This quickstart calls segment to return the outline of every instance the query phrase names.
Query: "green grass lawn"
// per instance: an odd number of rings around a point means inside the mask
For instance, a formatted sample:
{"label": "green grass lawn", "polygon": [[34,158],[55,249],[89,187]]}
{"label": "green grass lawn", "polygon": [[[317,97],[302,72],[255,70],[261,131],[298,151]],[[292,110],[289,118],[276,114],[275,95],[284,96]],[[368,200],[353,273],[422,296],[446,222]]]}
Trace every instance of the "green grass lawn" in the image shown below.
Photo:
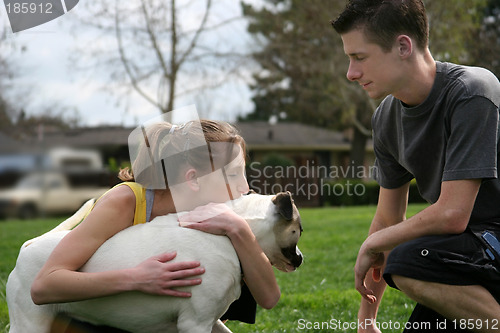
{"label": "green grass lawn", "polygon": [[[241,333],[250,332],[343,332],[356,332],[356,329],[342,329],[356,323],[360,296],[354,288],[353,268],[359,247],[365,238],[375,209],[374,205],[361,207],[331,208],[305,208],[301,210],[304,231],[299,246],[305,258],[303,265],[295,272],[286,274],[276,270],[276,274],[282,293],[281,299],[277,306],[271,310],[258,309],[256,325],[250,325],[233,322],[227,325],[235,332]],[[34,221],[0,221],[0,332],[8,332],[8,311],[5,299],[5,285],[8,275],[15,265],[19,248],[24,241],[39,235],[57,225],[61,219],[43,219]],[[415,304],[398,291],[388,289],[384,297],[378,318],[379,322],[392,327],[397,327],[397,323],[404,324]],[[424,205],[410,205],[409,216],[424,208]],[[401,332],[401,329],[384,329],[383,332]]]}

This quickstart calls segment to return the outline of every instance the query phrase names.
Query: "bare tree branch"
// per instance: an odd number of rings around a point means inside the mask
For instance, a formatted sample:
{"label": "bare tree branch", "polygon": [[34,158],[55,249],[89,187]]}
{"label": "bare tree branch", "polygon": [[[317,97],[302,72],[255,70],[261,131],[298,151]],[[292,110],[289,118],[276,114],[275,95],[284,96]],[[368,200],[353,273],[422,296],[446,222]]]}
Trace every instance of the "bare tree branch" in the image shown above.
{"label": "bare tree branch", "polygon": [[[120,59],[124,67],[126,73],[130,80],[131,84],[138,93],[149,102],[154,105],[158,106],[155,100],[143,91],[139,85],[138,82],[133,74],[129,64],[129,62],[125,55],[125,52],[121,35],[120,25],[119,14],[118,6],[116,6],[115,19],[115,29],[116,37],[118,44],[118,50],[120,55]],[[117,4],[119,0],[116,1]]]}
{"label": "bare tree branch", "polygon": [[193,50],[196,47],[198,39],[202,32],[204,31],[210,10],[210,9],[212,2],[211,0],[207,0],[206,4],[205,11],[202,21],[193,38],[189,47],[188,48],[181,57],[178,63],[181,65]]}
{"label": "bare tree branch", "polygon": [[[228,28],[243,17],[229,11],[216,18],[210,16],[224,4],[215,0],[194,1],[158,0],[143,0],[117,1],[111,7],[106,0],[88,0],[86,4],[91,18],[83,18],[79,20],[101,32],[100,42],[111,36],[116,40],[116,50],[110,42],[103,45],[95,43],[79,51],[79,59],[75,59],[80,67],[85,60],[90,64],[86,68],[101,68],[108,73],[114,87],[120,88],[120,94],[124,95],[123,104],[131,96],[130,92],[134,91],[162,113],[174,109],[174,103],[179,96],[195,95],[197,90],[217,88],[227,80],[228,75],[236,77],[235,71],[242,65],[237,66],[240,57],[245,59],[247,55],[237,50],[231,43],[242,43],[233,37],[235,31]],[[225,39],[222,44],[213,43]],[[231,7],[239,11],[240,7]],[[122,89],[130,86],[131,90]]]}

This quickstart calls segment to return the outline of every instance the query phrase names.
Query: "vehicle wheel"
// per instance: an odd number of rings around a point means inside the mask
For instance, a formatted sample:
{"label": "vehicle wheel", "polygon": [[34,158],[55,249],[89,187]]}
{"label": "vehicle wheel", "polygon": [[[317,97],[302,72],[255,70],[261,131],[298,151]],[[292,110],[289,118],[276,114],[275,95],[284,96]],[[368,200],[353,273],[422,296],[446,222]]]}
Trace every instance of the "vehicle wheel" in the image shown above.
{"label": "vehicle wheel", "polygon": [[37,217],[38,213],[38,211],[35,205],[33,204],[24,204],[24,205],[20,207],[18,215],[21,219],[32,219]]}

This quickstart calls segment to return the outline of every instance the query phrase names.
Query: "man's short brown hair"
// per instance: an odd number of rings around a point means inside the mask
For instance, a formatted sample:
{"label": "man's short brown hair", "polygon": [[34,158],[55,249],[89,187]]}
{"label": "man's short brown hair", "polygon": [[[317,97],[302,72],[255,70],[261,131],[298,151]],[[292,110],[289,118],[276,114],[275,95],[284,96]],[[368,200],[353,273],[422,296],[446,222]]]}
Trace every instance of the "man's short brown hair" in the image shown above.
{"label": "man's short brown hair", "polygon": [[356,29],[361,29],[369,41],[379,45],[383,50],[388,51],[391,49],[397,36],[404,34],[409,36],[415,40],[419,49],[423,50],[428,47],[429,29],[424,3],[420,0],[350,0],[344,10],[337,19],[331,21],[332,26],[340,35]]}

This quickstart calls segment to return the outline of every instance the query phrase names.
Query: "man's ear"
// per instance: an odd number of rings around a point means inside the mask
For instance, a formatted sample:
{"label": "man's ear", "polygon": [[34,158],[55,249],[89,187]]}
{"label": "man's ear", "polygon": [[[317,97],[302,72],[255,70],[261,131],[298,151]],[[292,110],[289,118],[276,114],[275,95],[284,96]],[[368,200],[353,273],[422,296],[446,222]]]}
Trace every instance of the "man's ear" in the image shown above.
{"label": "man's ear", "polygon": [[191,168],[192,169],[188,169],[184,175],[185,180],[188,186],[194,191],[199,191],[200,187],[199,188],[198,178],[196,170]]}
{"label": "man's ear", "polygon": [[407,59],[412,55],[413,51],[413,44],[412,40],[409,36],[405,35],[401,35],[397,37],[397,44],[399,52],[399,56],[403,59]]}

